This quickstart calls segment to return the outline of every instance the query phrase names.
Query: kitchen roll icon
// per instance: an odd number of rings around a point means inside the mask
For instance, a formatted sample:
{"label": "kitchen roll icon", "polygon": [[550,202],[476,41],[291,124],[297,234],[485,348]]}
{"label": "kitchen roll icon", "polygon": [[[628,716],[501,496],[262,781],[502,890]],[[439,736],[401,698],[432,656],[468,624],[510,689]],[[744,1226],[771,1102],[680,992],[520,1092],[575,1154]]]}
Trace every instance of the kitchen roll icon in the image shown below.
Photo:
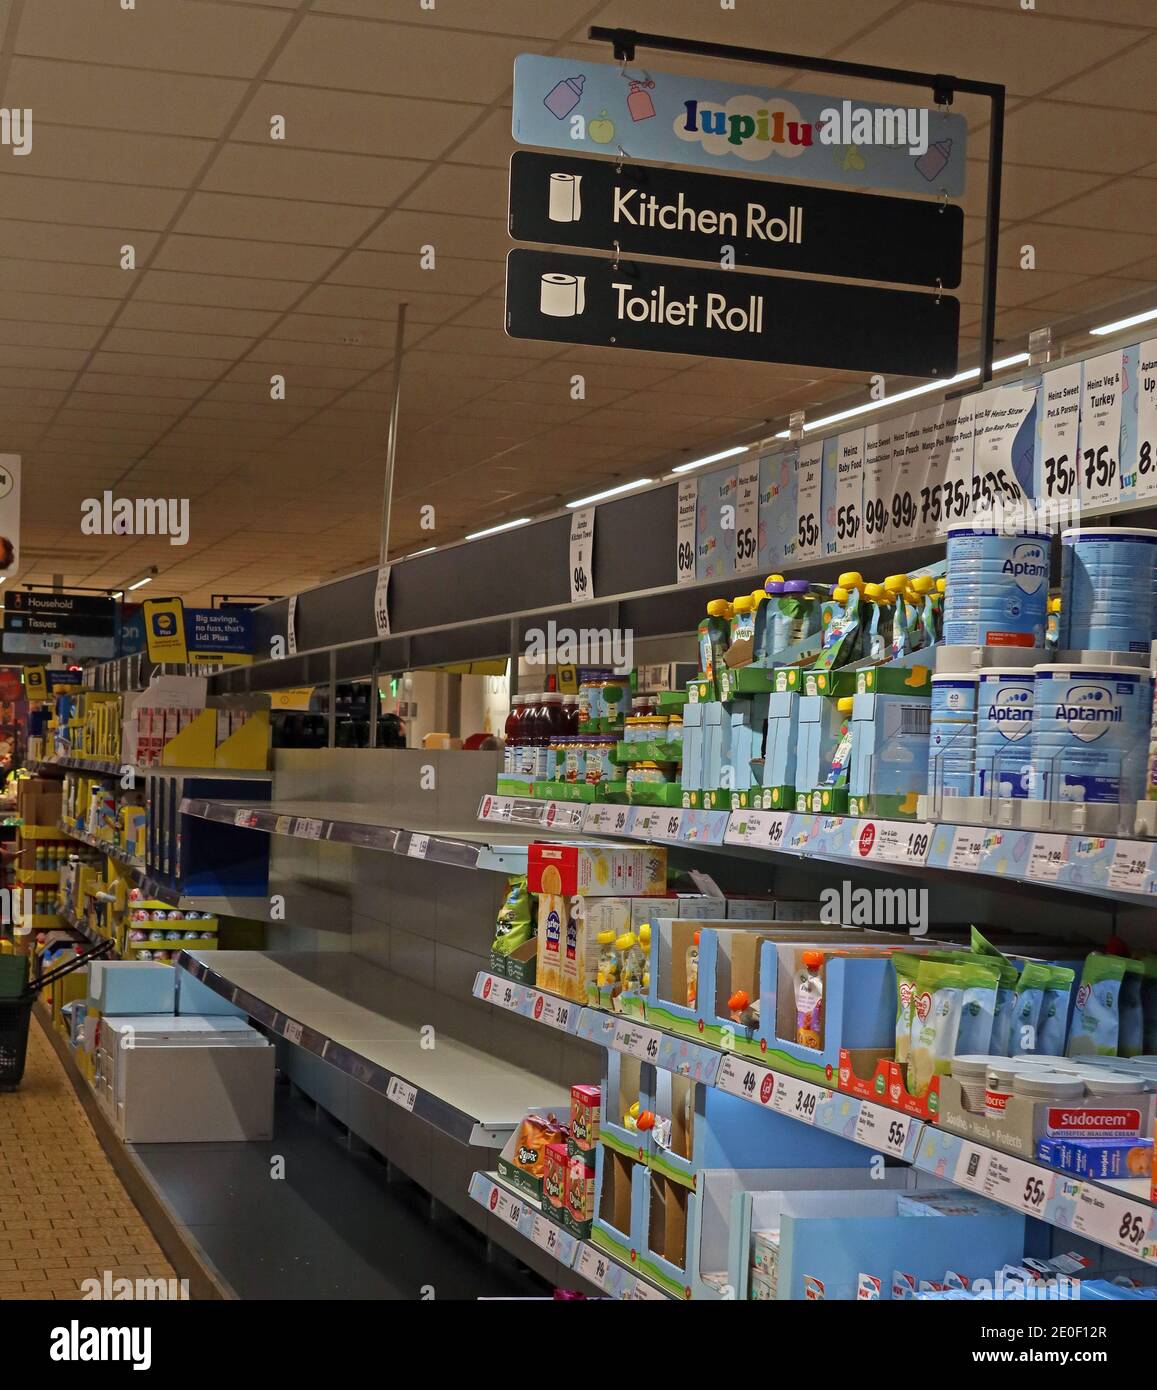
{"label": "kitchen roll icon", "polygon": [[548,214],[549,220],[562,223],[579,221],[581,217],[581,207],[580,188],[582,175],[556,172],[549,176],[549,203]]}
{"label": "kitchen roll icon", "polygon": [[562,273],[546,273],[541,276],[540,289],[540,312],[551,317],[572,317],[582,314],[585,308],[585,277]]}

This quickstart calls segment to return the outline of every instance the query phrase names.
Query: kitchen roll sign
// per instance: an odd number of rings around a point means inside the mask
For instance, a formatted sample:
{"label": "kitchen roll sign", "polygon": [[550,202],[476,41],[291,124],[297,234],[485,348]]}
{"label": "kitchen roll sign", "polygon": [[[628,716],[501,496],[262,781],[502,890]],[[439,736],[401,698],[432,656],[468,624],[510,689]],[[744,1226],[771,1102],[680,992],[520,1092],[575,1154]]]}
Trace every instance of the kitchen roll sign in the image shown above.
{"label": "kitchen roll sign", "polygon": [[963,214],[959,206],[758,179],[748,179],[519,150],[512,156],[510,168],[509,231],[514,240],[650,255],[720,264],[726,247],[731,248],[735,265],[951,289],[960,284]]}
{"label": "kitchen roll sign", "polygon": [[693,75],[634,70],[589,61],[522,54],[515,61],[512,130],[517,143],[577,153],[615,154],[621,150],[634,159],[752,173],[851,187],[959,197],[964,191],[967,127],[963,116],[921,107],[898,107],[806,92],[715,81]]}
{"label": "kitchen roll sign", "polygon": [[507,255],[505,331],[514,337],[760,361],[788,362],[844,370],[944,378],[956,373],[959,305],[954,298],[893,289],[741,273],[715,269],[517,249]]}

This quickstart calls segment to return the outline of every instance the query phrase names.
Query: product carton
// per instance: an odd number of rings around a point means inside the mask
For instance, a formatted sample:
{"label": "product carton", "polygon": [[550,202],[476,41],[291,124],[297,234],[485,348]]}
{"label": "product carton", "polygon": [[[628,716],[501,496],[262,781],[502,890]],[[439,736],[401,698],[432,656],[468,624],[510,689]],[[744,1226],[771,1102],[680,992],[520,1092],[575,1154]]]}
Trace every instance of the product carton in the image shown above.
{"label": "product carton", "polygon": [[600,1127],[601,1092],[600,1087],[576,1083],[571,1089],[570,1120],[568,1150],[572,1154],[580,1152],[589,1155],[589,1161],[593,1164],[593,1154],[598,1143]]}
{"label": "product carton", "polygon": [[566,1146],[561,1144],[551,1144],[546,1147],[542,1183],[542,1206],[543,1214],[560,1225],[564,1224],[565,1198],[566,1190],[568,1155]]}
{"label": "product carton", "polygon": [[799,710],[801,695],[793,692],[782,692],[769,696],[764,753],[761,805],[765,809],[780,810],[793,808],[795,803],[796,771],[799,740]]}
{"label": "product carton", "polygon": [[536,966],[535,984],[538,988],[556,993],[561,993],[561,966],[564,932],[568,909],[568,898],[560,894],[539,892],[537,909]]}
{"label": "product carton", "polygon": [[929,685],[909,695],[862,693],[853,697],[852,724],[853,734],[849,792],[849,809],[852,814],[915,817],[918,798],[927,792],[930,721]]}
{"label": "product carton", "polygon": [[595,1202],[595,1173],[593,1156],[581,1152],[567,1156],[565,1174],[565,1217],[567,1229],[581,1239],[586,1239],[590,1234]]}
{"label": "product carton", "polygon": [[667,850],[660,846],[622,847],[537,842],[530,845],[528,856],[528,886],[531,893],[552,895],[561,894],[597,897],[663,895],[666,891]]}

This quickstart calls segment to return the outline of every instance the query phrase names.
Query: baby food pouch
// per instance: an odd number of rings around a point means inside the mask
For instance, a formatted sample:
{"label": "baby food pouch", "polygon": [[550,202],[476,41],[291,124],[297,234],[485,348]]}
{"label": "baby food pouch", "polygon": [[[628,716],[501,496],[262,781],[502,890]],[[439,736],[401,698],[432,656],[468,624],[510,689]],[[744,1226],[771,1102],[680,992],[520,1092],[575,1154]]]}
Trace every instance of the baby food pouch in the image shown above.
{"label": "baby food pouch", "polygon": [[1013,1013],[1012,1044],[1016,1052],[1031,1052],[1037,1050],[1037,1034],[1045,991],[1050,979],[1049,967],[1039,962],[1024,961],[1015,988],[1015,1004]]}
{"label": "baby food pouch", "polygon": [[531,900],[525,875],[508,879],[508,893],[496,917],[496,934],[492,948],[502,954],[509,954],[529,940],[534,933]]}
{"label": "baby food pouch", "polygon": [[1063,1056],[1067,1030],[1069,1004],[1075,973],[1070,967],[1049,966],[1049,981],[1044,990],[1036,1037],[1036,1047],[1028,1049],[1049,1056]]}
{"label": "baby food pouch", "polygon": [[1125,957],[1105,955],[1093,952],[1086,958],[1077,995],[1067,1051],[1067,1056],[1096,1055],[1117,1056],[1120,1034],[1120,1003],[1121,983],[1128,970],[1129,962]]}
{"label": "baby food pouch", "polygon": [[907,1087],[910,1094],[919,1095],[928,1085],[935,1074],[950,1072],[950,1060],[955,1052],[964,992],[975,980],[968,967],[923,958],[917,967],[912,1004],[911,1037],[908,1056]]}
{"label": "baby food pouch", "polygon": [[1140,962],[1128,960],[1126,973],[1122,976],[1119,998],[1119,1023],[1118,1054],[1123,1057],[1137,1056],[1144,1051],[1144,1032],[1142,1007],[1143,968]]}
{"label": "baby food pouch", "polygon": [[966,987],[962,1001],[960,1022],[955,1049],[956,1054],[975,1055],[989,1053],[994,1025],[997,994],[1000,977],[999,969],[986,962],[974,958],[968,963],[975,980]]}
{"label": "baby food pouch", "polygon": [[806,949],[802,952],[800,968],[796,973],[795,998],[797,1017],[797,1045],[817,1049],[821,1048],[822,1026],[823,979],[821,972],[824,958],[822,952]]}
{"label": "baby food pouch", "polygon": [[994,962],[1000,972],[997,989],[993,1030],[988,1052],[997,1056],[1010,1056],[1015,1049],[1011,1048],[1014,1012],[1016,1003],[1015,987],[1018,975],[1015,965],[1001,953],[973,926],[971,930],[971,949],[973,954]]}
{"label": "baby food pouch", "polygon": [[910,953],[897,951],[892,954],[891,960],[895,974],[897,989],[897,1007],[895,1033],[895,1061],[903,1066],[908,1062],[911,1032],[912,1006],[916,973],[920,958]]}

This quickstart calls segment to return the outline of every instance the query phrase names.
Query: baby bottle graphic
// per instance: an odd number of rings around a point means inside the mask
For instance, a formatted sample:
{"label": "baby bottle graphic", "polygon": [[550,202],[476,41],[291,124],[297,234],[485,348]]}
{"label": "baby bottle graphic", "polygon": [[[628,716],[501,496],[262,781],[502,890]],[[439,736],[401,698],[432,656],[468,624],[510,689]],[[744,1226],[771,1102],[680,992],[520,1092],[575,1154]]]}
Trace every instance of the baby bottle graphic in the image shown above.
{"label": "baby bottle graphic", "polygon": [[557,119],[563,119],[577,106],[581,98],[585,82],[585,75],[578,75],[560,80],[544,99],[544,104]]}
{"label": "baby bottle graphic", "polygon": [[949,139],[944,139],[932,144],[926,152],[915,161],[915,167],[927,181],[931,181],[936,178],[948,163],[953,142]]}

